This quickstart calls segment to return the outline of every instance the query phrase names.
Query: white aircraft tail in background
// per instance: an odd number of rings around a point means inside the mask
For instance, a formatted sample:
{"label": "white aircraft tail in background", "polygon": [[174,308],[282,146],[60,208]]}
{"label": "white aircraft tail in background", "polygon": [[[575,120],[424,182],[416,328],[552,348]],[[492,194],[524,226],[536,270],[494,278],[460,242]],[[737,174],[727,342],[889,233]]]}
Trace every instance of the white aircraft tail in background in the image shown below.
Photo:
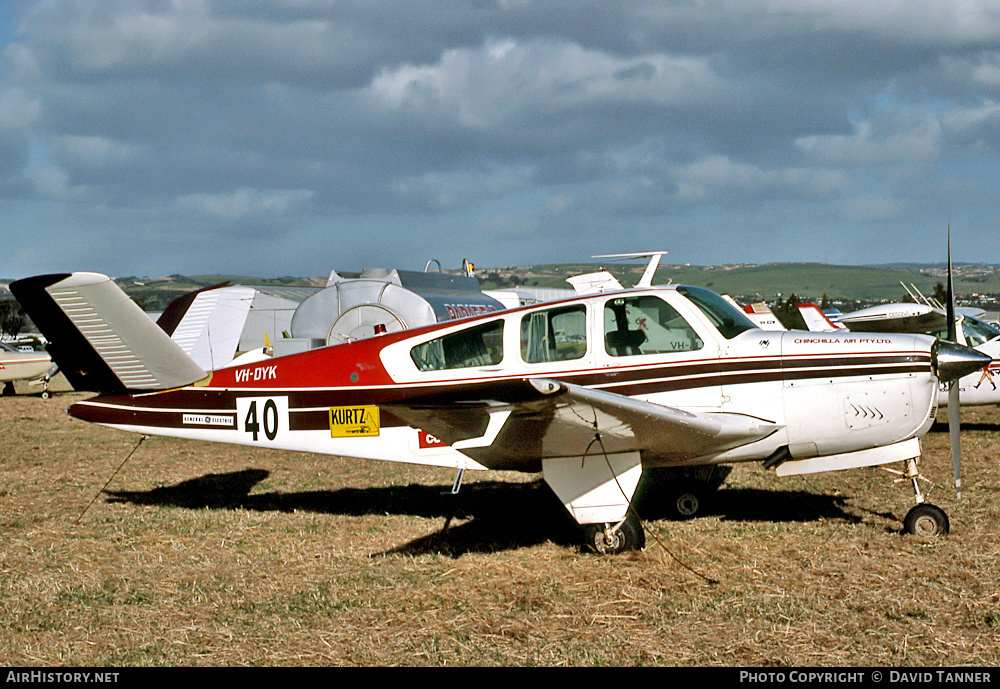
{"label": "white aircraft tail in background", "polygon": [[818,332],[832,332],[845,329],[844,325],[831,321],[825,313],[814,303],[802,303],[798,307],[808,330]]}
{"label": "white aircraft tail in background", "polygon": [[767,305],[764,301],[745,305],[743,309],[751,320],[759,325],[757,326],[765,330],[787,330]]}

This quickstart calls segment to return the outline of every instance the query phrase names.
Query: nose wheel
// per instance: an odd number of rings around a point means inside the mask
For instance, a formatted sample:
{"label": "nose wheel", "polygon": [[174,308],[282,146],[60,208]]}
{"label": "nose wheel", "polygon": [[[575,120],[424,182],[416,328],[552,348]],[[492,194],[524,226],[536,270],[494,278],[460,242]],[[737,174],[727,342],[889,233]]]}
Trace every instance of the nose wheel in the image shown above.
{"label": "nose wheel", "polygon": [[921,503],[910,509],[904,520],[904,531],[909,534],[925,537],[933,536],[946,535],[950,529],[949,519],[942,509],[930,503]]}
{"label": "nose wheel", "polygon": [[948,534],[950,530],[950,523],[946,513],[938,506],[925,502],[924,497],[919,485],[919,479],[923,479],[919,472],[917,458],[904,461],[905,468],[904,472],[890,471],[902,476],[898,481],[909,480],[912,484],[917,504],[908,511],[903,521],[905,533],[922,537],[942,536]]}

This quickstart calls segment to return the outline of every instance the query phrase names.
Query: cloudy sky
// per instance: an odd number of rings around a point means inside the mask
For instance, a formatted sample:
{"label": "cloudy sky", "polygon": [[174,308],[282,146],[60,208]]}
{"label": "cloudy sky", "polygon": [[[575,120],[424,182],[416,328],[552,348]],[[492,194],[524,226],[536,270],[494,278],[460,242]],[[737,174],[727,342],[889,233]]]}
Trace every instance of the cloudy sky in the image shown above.
{"label": "cloudy sky", "polygon": [[955,260],[1000,262],[1000,0],[773,0],[591,1],[459,0],[10,0],[0,4],[0,277],[89,269],[114,275],[223,272],[264,276],[313,275],[377,265],[421,270],[430,258],[455,268],[467,257],[481,266],[580,261],[601,253],[667,250],[669,263],[808,261],[855,264],[943,260],[945,228],[951,224]]}

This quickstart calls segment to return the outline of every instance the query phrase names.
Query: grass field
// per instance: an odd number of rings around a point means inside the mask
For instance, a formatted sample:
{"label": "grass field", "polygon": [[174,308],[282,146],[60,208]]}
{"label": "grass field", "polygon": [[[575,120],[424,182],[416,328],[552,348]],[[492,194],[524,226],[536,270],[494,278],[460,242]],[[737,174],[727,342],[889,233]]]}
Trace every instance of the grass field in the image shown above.
{"label": "grass field", "polygon": [[965,492],[957,502],[950,481],[947,431],[937,427],[924,439],[924,471],[934,483],[929,497],[950,513],[952,534],[925,541],[901,534],[901,519],[913,501],[911,487],[878,468],[778,480],[755,464],[736,467],[705,516],[691,521],[646,520],[648,547],[640,553],[604,558],[580,554],[567,520],[537,476],[500,473],[468,476],[457,501],[448,494],[453,474],[432,469],[149,437],[136,450],[137,436],[73,421],[63,410],[82,394],[61,392],[48,401],[28,395],[0,399],[3,451],[0,476],[0,662],[9,666],[312,666],[1000,666],[1000,547],[996,534],[1000,505],[1000,411],[964,410]]}

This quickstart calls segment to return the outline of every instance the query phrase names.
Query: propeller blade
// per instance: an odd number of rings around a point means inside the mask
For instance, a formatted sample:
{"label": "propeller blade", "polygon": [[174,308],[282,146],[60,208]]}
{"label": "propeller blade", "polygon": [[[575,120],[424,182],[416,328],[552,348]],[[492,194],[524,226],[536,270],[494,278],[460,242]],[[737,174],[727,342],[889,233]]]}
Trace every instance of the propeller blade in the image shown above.
{"label": "propeller blade", "polygon": [[957,342],[957,334],[954,293],[951,251],[950,236],[950,225],[949,223],[947,234],[947,274],[946,295],[947,299],[946,312],[948,326],[947,335],[947,340],[951,342]]}
{"label": "propeller blade", "polygon": [[[959,376],[948,383],[948,423],[956,491],[956,498],[961,499],[961,457],[960,422],[961,414],[959,388]],[[947,233],[947,283],[946,290],[947,298],[946,311],[948,326],[947,338],[949,342],[957,343],[957,327],[955,315],[955,305],[950,236],[950,222]]]}
{"label": "propeller blade", "polygon": [[959,386],[957,380],[949,383],[948,400],[948,424],[955,480],[956,498],[961,499],[961,461],[960,418],[961,411],[959,397]]}

